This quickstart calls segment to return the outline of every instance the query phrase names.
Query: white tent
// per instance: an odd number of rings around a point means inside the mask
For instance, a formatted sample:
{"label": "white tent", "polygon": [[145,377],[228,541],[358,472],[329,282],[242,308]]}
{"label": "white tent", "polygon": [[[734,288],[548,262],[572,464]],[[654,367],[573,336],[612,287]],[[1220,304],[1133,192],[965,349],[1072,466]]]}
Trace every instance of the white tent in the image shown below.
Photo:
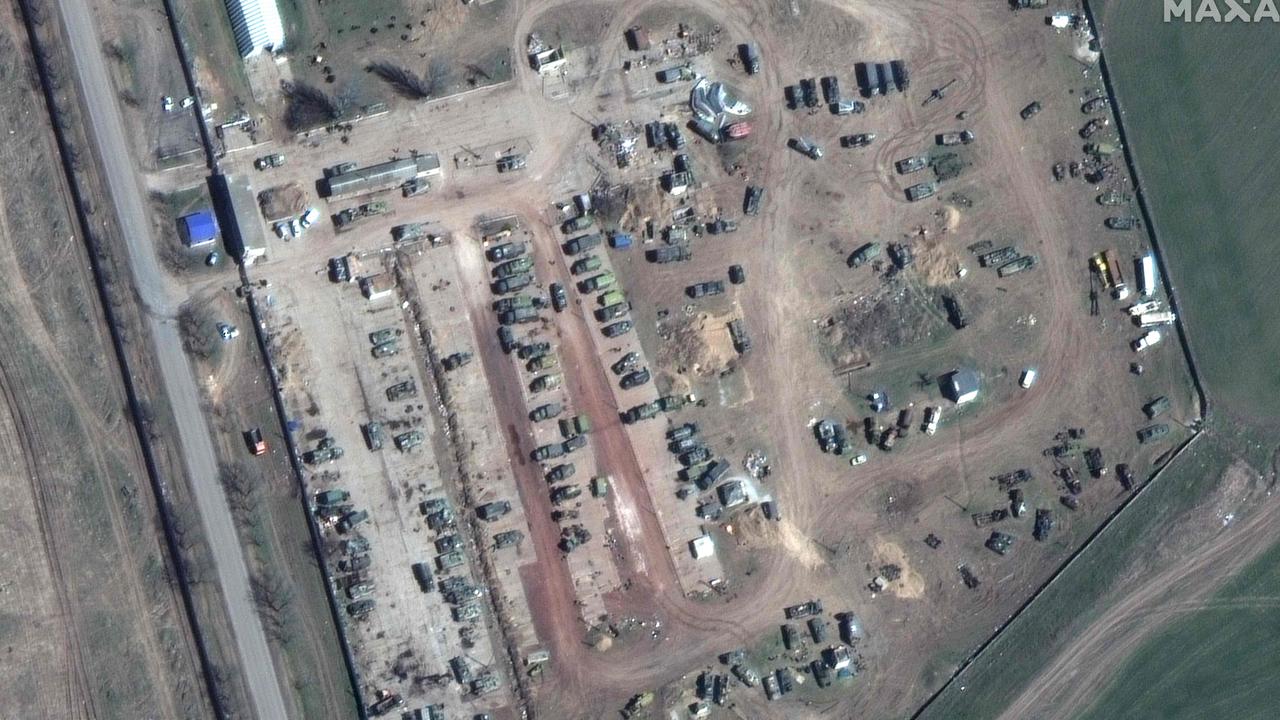
{"label": "white tent", "polygon": [[244,59],[253,57],[263,50],[280,51],[284,46],[284,32],[282,20],[275,0],[225,0],[228,13],[238,49]]}

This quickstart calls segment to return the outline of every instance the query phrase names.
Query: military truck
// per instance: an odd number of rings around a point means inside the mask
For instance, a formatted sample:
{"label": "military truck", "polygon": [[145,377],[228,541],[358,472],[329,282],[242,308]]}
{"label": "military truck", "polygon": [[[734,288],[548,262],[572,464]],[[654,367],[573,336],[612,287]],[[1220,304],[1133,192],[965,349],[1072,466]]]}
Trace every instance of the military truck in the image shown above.
{"label": "military truck", "polygon": [[842,136],[840,139],[841,146],[845,148],[859,148],[866,147],[873,143],[877,136],[875,133],[859,133]]}
{"label": "military truck", "polygon": [[622,302],[600,308],[595,311],[595,316],[597,320],[602,322],[616,319],[621,317],[627,313],[630,309],[630,303]]}
{"label": "military truck", "polygon": [[566,453],[561,443],[550,443],[537,448],[531,453],[531,457],[534,461],[541,462],[561,457]]}
{"label": "military truck", "polygon": [[1016,274],[1035,267],[1037,263],[1036,257],[1028,255],[1029,256],[1023,256],[1004,264],[997,268],[997,277],[1004,278]]}
{"label": "military truck", "polygon": [[683,245],[669,245],[667,246],[647,251],[646,258],[651,262],[658,264],[662,264],[687,261],[692,258],[692,254],[688,247]]}
{"label": "military truck", "polygon": [[579,275],[598,270],[602,265],[602,261],[600,257],[596,255],[592,255],[576,260],[571,266],[570,270],[573,275]]}
{"label": "military truck", "polygon": [[905,191],[906,198],[911,202],[916,202],[931,197],[936,194],[937,188],[937,184],[931,181],[921,183],[908,187]]}
{"label": "military truck", "polygon": [[645,384],[649,382],[651,378],[651,373],[647,368],[643,368],[637,371],[634,371],[623,376],[620,381],[620,387],[623,389],[631,389]]}
{"label": "military truck", "polygon": [[415,381],[411,379],[394,384],[386,389],[386,395],[389,401],[396,402],[415,397],[417,396],[418,392]]}
{"label": "military truck", "polygon": [[1171,408],[1171,401],[1165,396],[1158,396],[1143,405],[1142,410],[1148,419],[1153,419],[1166,412]]}
{"label": "military truck", "polygon": [[282,166],[285,161],[285,155],[278,153],[274,153],[257,158],[254,163],[256,169],[261,171],[270,168],[276,168]]}
{"label": "military truck", "polygon": [[612,372],[616,375],[622,375],[634,369],[638,366],[640,359],[639,353],[633,351],[627,353],[611,365]]}
{"label": "military truck", "polygon": [[728,322],[728,327],[730,334],[732,343],[736,351],[740,354],[744,354],[750,349],[752,345],[750,337],[745,327],[745,322],[741,319],[736,319]]}
{"label": "military truck", "polygon": [[558,282],[552,282],[549,287],[549,292],[553,310],[558,313],[562,312],[567,308],[568,302],[567,294],[564,285]]}
{"label": "military truck", "polygon": [[1115,217],[1109,217],[1104,220],[1105,227],[1113,230],[1126,231],[1136,228],[1139,224],[1138,219],[1134,217],[1123,217],[1117,216]]}
{"label": "military truck", "polygon": [[338,532],[345,534],[349,532],[355,527],[368,519],[368,513],[364,510],[360,510],[350,512],[343,516],[336,525]]}
{"label": "military truck", "polygon": [[513,297],[503,297],[496,300],[492,303],[492,308],[495,312],[500,313],[520,308],[533,308],[537,306],[535,300],[532,296],[524,295],[518,295]]}
{"label": "military truck", "polygon": [[451,354],[443,358],[442,363],[443,368],[447,371],[452,371],[464,366],[473,360],[473,353],[463,351]]}
{"label": "military truck", "polygon": [[959,330],[967,327],[967,317],[961,304],[957,297],[953,294],[947,293],[942,296],[943,303],[949,320],[955,329]]}
{"label": "military truck", "polygon": [[477,507],[476,512],[477,517],[487,522],[493,522],[508,514],[511,510],[511,505],[509,501],[503,500],[486,503]]}
{"label": "military truck", "polygon": [[426,235],[426,224],[421,222],[415,222],[394,226],[390,229],[394,242],[407,242],[419,239]]}
{"label": "military truck", "polygon": [[738,46],[739,52],[745,70],[750,76],[760,72],[760,55],[758,46],[754,43],[745,43]]}
{"label": "military truck", "polygon": [[784,623],[781,627],[782,636],[784,647],[791,652],[802,648],[803,644],[803,640],[799,631],[795,625],[788,623]]}
{"label": "military truck", "polygon": [[857,268],[869,262],[880,255],[882,248],[881,243],[869,242],[861,246],[850,255],[847,261],[848,268]]}
{"label": "military truck", "polygon": [[1087,139],[1109,125],[1109,119],[1104,117],[1090,119],[1081,129],[1079,133],[1083,139]]}
{"label": "military truck", "polygon": [[621,290],[615,289],[603,293],[598,296],[597,301],[600,306],[607,306],[622,303],[627,299],[625,295]]}
{"label": "military truck", "polygon": [[546,391],[559,387],[562,381],[561,375],[553,373],[536,377],[530,384],[530,390],[535,393]]}
{"label": "military truck", "polygon": [[1048,509],[1037,509],[1035,515],[1033,534],[1034,539],[1038,541],[1042,541],[1046,540],[1054,525],[1052,511]]}
{"label": "military truck", "polygon": [[495,534],[493,538],[496,549],[501,549],[518,545],[523,541],[524,535],[521,530],[513,529]]}
{"label": "military truck", "polygon": [[526,251],[526,245],[522,242],[511,242],[493,246],[488,249],[486,253],[489,260],[493,262],[497,262],[514,259],[523,255]]}
{"label": "military truck", "polygon": [[498,320],[503,325],[508,325],[525,324],[535,322],[539,319],[539,314],[537,309],[532,306],[512,308],[498,313]]}
{"label": "military truck", "polygon": [[572,477],[576,472],[576,466],[572,463],[562,463],[554,467],[546,474],[545,478],[548,483],[554,483],[563,481]]}
{"label": "military truck", "polygon": [[395,436],[394,441],[398,450],[405,452],[422,444],[425,438],[424,434],[418,430],[410,430]]}
{"label": "military truck", "polygon": [[398,343],[393,340],[375,345],[371,350],[372,357],[380,359],[391,356],[398,353]]}
{"label": "military truck", "polygon": [[368,337],[371,344],[375,346],[380,345],[395,340],[400,333],[397,329],[383,328],[370,333]]}
{"label": "military truck", "polygon": [[789,138],[788,144],[791,148],[813,160],[817,160],[823,157],[823,149],[813,141],[804,137]]}
{"label": "military truck", "polygon": [[1170,433],[1170,427],[1168,424],[1161,423],[1152,425],[1142,428],[1136,432],[1140,444],[1146,444],[1164,437]]}
{"label": "military truck", "polygon": [[576,255],[586,251],[591,250],[601,245],[602,241],[602,237],[598,232],[593,234],[585,235],[574,238],[563,244],[563,251],[568,255]]}
{"label": "military truck", "polygon": [[1009,534],[997,531],[993,531],[990,536],[984,544],[988,549],[1002,556],[1008,553],[1016,538]]}
{"label": "military truck", "polygon": [[317,464],[333,462],[343,457],[344,453],[343,449],[337,445],[335,440],[331,437],[325,437],[320,440],[316,448],[303,453],[302,458],[305,463],[310,464]]}
{"label": "military truck", "polygon": [[516,292],[525,288],[532,284],[534,278],[531,273],[523,273],[513,276],[499,279],[491,284],[491,289],[494,294],[501,295]]}
{"label": "military truck", "polygon": [[1100,478],[1106,475],[1107,470],[1101,449],[1096,447],[1086,450],[1084,455],[1087,468],[1091,476],[1095,478]]}
{"label": "military truck", "polygon": [[341,489],[334,489],[320,492],[315,495],[315,503],[317,507],[325,508],[339,505],[347,501],[350,496],[349,492]]}
{"label": "military truck", "polygon": [[652,402],[639,405],[633,407],[623,413],[622,419],[625,424],[633,424],[642,420],[650,419],[656,416],[660,410],[659,402],[653,400]]}
{"label": "military truck", "polygon": [[995,267],[1001,265],[1017,258],[1018,254],[1017,250],[1012,246],[1007,246],[1002,248],[984,253],[978,256],[979,264],[983,267]]}
{"label": "military truck", "polygon": [[716,280],[698,283],[686,287],[686,293],[690,298],[695,299],[723,294],[725,286],[723,281]]}
{"label": "military truck", "polygon": [[511,172],[524,169],[527,164],[527,156],[523,154],[510,154],[502,157],[497,160],[496,166],[499,173]]}
{"label": "military truck", "polygon": [[608,289],[614,285],[616,278],[612,272],[605,272],[582,280],[578,283],[578,287],[581,292],[586,293],[595,292]]}
{"label": "military truck", "polygon": [[974,133],[969,130],[962,130],[960,131],[945,132],[936,135],[935,140],[939,146],[947,146],[966,145],[972,143],[975,138]]}
{"label": "military truck", "polygon": [[825,642],[828,636],[828,623],[820,617],[812,617],[807,622],[808,628],[815,644],[821,644]]}
{"label": "military truck", "polygon": [[565,221],[561,226],[561,230],[565,235],[584,230],[590,227],[595,222],[590,215],[584,214]]}
{"label": "military truck", "polygon": [[621,711],[624,718],[632,718],[637,716],[644,710],[654,703],[655,697],[654,692],[648,691],[636,695],[631,698]]}
{"label": "military truck", "polygon": [[526,369],[530,372],[541,372],[553,369],[559,366],[559,362],[558,357],[553,354],[542,355],[530,360],[526,365]]}
{"label": "military truck", "polygon": [[556,417],[564,410],[560,403],[554,402],[536,407],[530,414],[530,419],[535,422],[538,422]]}
{"label": "military truck", "polygon": [[384,445],[386,438],[385,432],[383,426],[380,422],[372,421],[363,426],[362,430],[367,447],[372,451],[379,451]]}
{"label": "military truck", "polygon": [[456,550],[451,552],[437,556],[436,560],[437,568],[442,572],[444,572],[460,566],[465,562],[465,558],[461,550]]}
{"label": "military truck", "polygon": [[498,279],[509,278],[527,272],[533,267],[534,261],[529,255],[504,262],[496,266],[492,271],[493,276]]}
{"label": "military truck", "polygon": [[784,608],[784,614],[787,619],[797,619],[821,614],[823,611],[823,606],[820,600],[815,599],[813,600]]}
{"label": "military truck", "polygon": [[747,187],[744,199],[744,214],[751,216],[757,215],[765,190],[761,187],[752,185]]}
{"label": "military truck", "polygon": [[433,573],[429,564],[425,562],[418,562],[411,565],[411,570],[422,592],[430,592],[434,585],[434,578]]}
{"label": "military truck", "polygon": [[555,504],[560,504],[574,499],[580,496],[582,492],[581,486],[573,485],[566,485],[553,488],[550,495],[551,501]]}
{"label": "military truck", "polygon": [[374,608],[376,604],[374,600],[366,598],[346,605],[346,612],[353,618],[359,619],[369,614]]}
{"label": "military truck", "polygon": [[928,156],[910,156],[895,162],[895,168],[898,173],[902,175],[906,175],[918,172],[928,166]]}
{"label": "military truck", "polygon": [[1115,189],[1108,189],[1097,196],[1096,200],[1100,205],[1107,206],[1117,206],[1125,204],[1129,202],[1132,197],[1127,194]]}
{"label": "military truck", "polygon": [[587,415],[579,414],[569,418],[559,420],[559,428],[564,438],[569,439],[581,435],[589,434],[591,430],[591,422]]}
{"label": "military truck", "polygon": [[619,322],[608,325],[602,328],[602,333],[605,337],[612,338],[618,337],[632,330],[632,322],[628,320],[624,320]]}

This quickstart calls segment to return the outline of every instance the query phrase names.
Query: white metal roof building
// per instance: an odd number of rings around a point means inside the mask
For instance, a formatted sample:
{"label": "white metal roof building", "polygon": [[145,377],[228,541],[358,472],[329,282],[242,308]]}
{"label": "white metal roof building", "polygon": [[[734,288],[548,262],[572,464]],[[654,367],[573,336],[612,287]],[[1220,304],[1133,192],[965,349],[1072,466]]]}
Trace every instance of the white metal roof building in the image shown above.
{"label": "white metal roof building", "polygon": [[253,57],[263,50],[281,50],[284,46],[284,29],[280,14],[275,0],[225,0],[228,13],[239,52],[245,58]]}

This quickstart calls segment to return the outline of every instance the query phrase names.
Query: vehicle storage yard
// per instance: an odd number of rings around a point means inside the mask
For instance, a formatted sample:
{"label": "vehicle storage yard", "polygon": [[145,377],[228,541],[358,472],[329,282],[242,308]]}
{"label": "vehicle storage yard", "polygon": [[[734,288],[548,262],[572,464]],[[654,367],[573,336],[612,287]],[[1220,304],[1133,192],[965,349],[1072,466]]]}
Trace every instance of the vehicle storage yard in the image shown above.
{"label": "vehicle storage yard", "polygon": [[295,187],[303,200],[261,218],[265,254],[249,267],[314,511],[322,520],[326,557],[370,712],[518,715],[521,706],[545,717],[637,716],[661,708],[731,705],[751,717],[802,717],[836,706],[840,715],[907,715],[1196,429],[1200,411],[1144,229],[1079,17],[1057,30],[1037,11],[1011,12],[1005,3],[832,6],[799,1],[768,5],[552,4],[515,16],[505,29],[518,62],[513,81],[438,100],[401,100],[353,124],[270,139],[222,158],[224,170],[262,189]]}

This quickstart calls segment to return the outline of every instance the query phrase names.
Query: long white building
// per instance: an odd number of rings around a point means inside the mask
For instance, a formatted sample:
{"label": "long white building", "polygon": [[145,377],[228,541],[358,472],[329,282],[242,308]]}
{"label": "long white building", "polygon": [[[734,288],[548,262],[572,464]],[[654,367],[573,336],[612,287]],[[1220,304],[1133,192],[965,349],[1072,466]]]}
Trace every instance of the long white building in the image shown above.
{"label": "long white building", "polygon": [[281,50],[284,46],[284,29],[276,0],[225,0],[226,5],[238,50],[243,58],[250,58],[265,50]]}

